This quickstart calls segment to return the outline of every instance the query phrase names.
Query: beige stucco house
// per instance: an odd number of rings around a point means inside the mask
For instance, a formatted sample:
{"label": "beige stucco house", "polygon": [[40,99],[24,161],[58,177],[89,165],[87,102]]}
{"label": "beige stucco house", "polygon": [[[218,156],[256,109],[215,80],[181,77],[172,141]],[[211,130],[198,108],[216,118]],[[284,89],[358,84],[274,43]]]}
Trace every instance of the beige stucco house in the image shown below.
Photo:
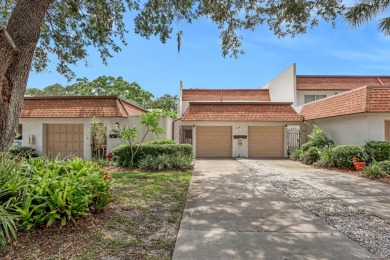
{"label": "beige stucco house", "polygon": [[288,126],[302,124],[302,118],[292,107],[293,102],[272,102],[269,89],[186,89],[181,86],[180,100],[178,112],[180,118],[174,122],[174,139],[182,143],[192,143],[195,157],[286,157],[288,146],[286,136],[286,130]]}
{"label": "beige stucco house", "polygon": [[[109,133],[107,134],[105,151],[108,152],[121,143],[121,140],[115,136],[116,131],[121,129],[125,126],[136,126],[138,130],[138,136],[144,136],[145,130],[140,124],[140,116],[148,111],[116,96],[61,96],[59,97],[25,97],[21,113],[18,130],[22,137],[18,145],[30,146],[35,149],[40,155],[58,155],[63,158],[69,155],[76,155],[87,160],[91,159],[93,152],[93,145],[91,139],[91,121],[93,117],[98,117],[101,121],[105,121],[109,123]],[[164,129],[165,133],[158,136],[148,134],[146,141],[171,137],[172,120],[165,116],[160,118],[159,125]]]}
{"label": "beige stucco house", "polygon": [[314,124],[319,125],[330,138],[334,140],[336,144],[355,144],[362,145],[368,140],[390,141],[390,76],[350,76],[296,75],[296,65],[293,64],[260,89],[185,89],[181,83],[180,90],[180,102],[178,106],[178,114],[180,118],[174,122],[173,131],[173,138],[181,143],[193,143],[195,157],[286,157],[290,146],[290,138],[288,132],[298,128],[300,132],[299,143],[304,143]]}

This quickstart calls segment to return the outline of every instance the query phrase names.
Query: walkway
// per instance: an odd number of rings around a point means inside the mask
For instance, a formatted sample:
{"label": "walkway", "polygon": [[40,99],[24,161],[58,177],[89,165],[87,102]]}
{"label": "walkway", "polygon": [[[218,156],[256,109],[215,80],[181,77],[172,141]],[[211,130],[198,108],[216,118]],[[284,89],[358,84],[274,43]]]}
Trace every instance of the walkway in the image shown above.
{"label": "walkway", "polygon": [[191,182],[184,213],[175,248],[173,259],[300,259],[361,259],[376,258],[372,254],[353,241],[329,226],[322,220],[301,208],[298,204],[250,171],[237,161],[233,160],[197,160],[195,170]]}

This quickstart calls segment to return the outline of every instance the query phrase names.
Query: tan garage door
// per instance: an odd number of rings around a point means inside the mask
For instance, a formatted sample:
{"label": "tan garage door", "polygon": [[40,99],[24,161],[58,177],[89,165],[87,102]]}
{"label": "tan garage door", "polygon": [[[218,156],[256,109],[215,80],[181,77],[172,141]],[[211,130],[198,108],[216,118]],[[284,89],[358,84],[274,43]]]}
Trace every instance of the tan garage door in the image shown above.
{"label": "tan garage door", "polygon": [[390,121],[385,121],[385,141],[390,142]]}
{"label": "tan garage door", "polygon": [[196,157],[232,157],[232,127],[228,126],[197,126],[196,129]]}
{"label": "tan garage door", "polygon": [[284,126],[260,126],[262,127],[249,126],[249,134],[248,138],[249,152],[249,157],[284,157]]}
{"label": "tan garage door", "polygon": [[46,154],[48,155],[55,156],[59,155],[61,159],[65,158],[66,156],[73,155],[83,158],[84,156],[84,143],[83,138],[84,128],[82,124],[46,124]]}

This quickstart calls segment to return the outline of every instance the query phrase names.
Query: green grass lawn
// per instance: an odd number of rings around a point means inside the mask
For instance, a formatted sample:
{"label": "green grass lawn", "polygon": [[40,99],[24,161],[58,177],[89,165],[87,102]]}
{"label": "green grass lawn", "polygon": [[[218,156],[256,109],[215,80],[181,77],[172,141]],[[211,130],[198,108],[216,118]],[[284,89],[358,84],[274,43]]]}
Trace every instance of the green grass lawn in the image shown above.
{"label": "green grass lawn", "polygon": [[51,228],[38,230],[28,233],[20,233],[17,241],[0,254],[0,259],[99,259],[103,257],[107,259],[170,259],[175,245],[176,238],[185,204],[186,196],[191,176],[189,173],[115,173],[111,175],[114,182],[112,189],[113,196],[115,200],[106,207],[101,213],[78,220],[77,225],[73,225],[62,228]]}

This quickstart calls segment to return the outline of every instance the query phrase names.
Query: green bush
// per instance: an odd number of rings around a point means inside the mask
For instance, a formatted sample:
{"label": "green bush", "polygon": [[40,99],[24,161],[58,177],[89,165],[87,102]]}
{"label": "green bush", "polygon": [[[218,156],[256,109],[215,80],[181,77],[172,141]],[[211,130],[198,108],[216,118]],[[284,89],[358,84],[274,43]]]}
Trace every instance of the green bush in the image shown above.
{"label": "green bush", "polygon": [[333,147],[331,146],[325,146],[324,148],[320,150],[320,157],[318,161],[315,164],[320,167],[330,167],[334,166],[334,158]]}
{"label": "green bush", "polygon": [[315,147],[321,149],[326,146],[333,146],[334,144],[335,143],[331,140],[324,134],[322,129],[315,125],[313,125],[313,129],[311,134],[308,135],[308,138],[310,140],[306,143],[302,145],[302,149],[304,152],[308,151],[311,147]]}
{"label": "green bush", "polygon": [[139,167],[143,169],[152,170],[160,170],[158,171],[165,170],[173,169],[176,170],[188,170],[192,168],[192,156],[177,155],[173,155],[161,154],[156,157],[148,155],[143,159],[139,162]]}
{"label": "green bush", "polygon": [[318,160],[319,160],[320,156],[320,149],[316,147],[310,147],[306,152],[302,152],[304,153],[300,156],[301,161],[304,163],[308,164],[312,164]]}
{"label": "green bush", "polygon": [[382,161],[378,163],[379,165],[379,166],[381,173],[386,174],[388,174],[389,176],[390,172],[390,161],[388,160],[384,161]]}
{"label": "green bush", "polygon": [[158,139],[160,140],[155,140],[147,142],[143,143],[147,145],[164,144],[178,144],[175,140],[167,139]]}
{"label": "green bush", "polygon": [[364,175],[372,179],[380,177],[384,175],[381,170],[380,167],[379,162],[374,162],[369,165],[368,165],[364,168],[362,172],[363,174]]}
{"label": "green bush", "polygon": [[378,162],[388,160],[390,159],[390,143],[381,141],[371,141],[366,143],[364,147],[364,150],[367,155],[367,161],[370,162],[374,161],[374,160]]}
{"label": "green bush", "polygon": [[340,146],[336,146],[333,150],[333,158],[334,164],[336,167],[343,168],[352,168],[353,166],[352,158],[355,157],[359,158],[360,160],[362,159],[364,154],[364,150],[363,147],[355,145],[344,145]]}
{"label": "green bush", "polygon": [[[179,155],[191,157],[192,159],[193,154],[192,149],[192,145],[188,144],[161,144],[151,145],[145,144],[141,146],[140,151],[135,155],[134,160],[134,167],[138,167],[140,161],[146,158],[146,156],[150,156],[155,158],[159,155],[164,154],[171,156],[179,156]],[[127,167],[131,167],[131,149],[129,145],[121,145],[115,148],[114,148],[112,152],[115,163],[119,166]]]}
{"label": "green bush", "polygon": [[291,159],[296,161],[300,160],[300,157],[303,152],[303,150],[298,148],[297,148],[293,150],[292,151],[290,157]]}
{"label": "green bush", "polygon": [[36,152],[34,148],[23,146],[14,146],[10,148],[9,153],[13,156],[23,157],[26,158],[33,157],[37,157],[39,156]]}
{"label": "green bush", "polygon": [[26,230],[43,225],[50,226],[54,224],[64,225],[69,221],[75,222],[75,217],[88,215],[91,211],[95,211],[99,210],[111,201],[110,188],[111,182],[107,179],[104,171],[93,165],[93,163],[85,161],[79,158],[72,158],[67,161],[50,160],[46,158],[33,158],[16,162],[12,160],[10,154],[0,154],[0,189],[1,193],[0,204],[7,213],[11,215],[16,215],[14,222],[18,229]]}

